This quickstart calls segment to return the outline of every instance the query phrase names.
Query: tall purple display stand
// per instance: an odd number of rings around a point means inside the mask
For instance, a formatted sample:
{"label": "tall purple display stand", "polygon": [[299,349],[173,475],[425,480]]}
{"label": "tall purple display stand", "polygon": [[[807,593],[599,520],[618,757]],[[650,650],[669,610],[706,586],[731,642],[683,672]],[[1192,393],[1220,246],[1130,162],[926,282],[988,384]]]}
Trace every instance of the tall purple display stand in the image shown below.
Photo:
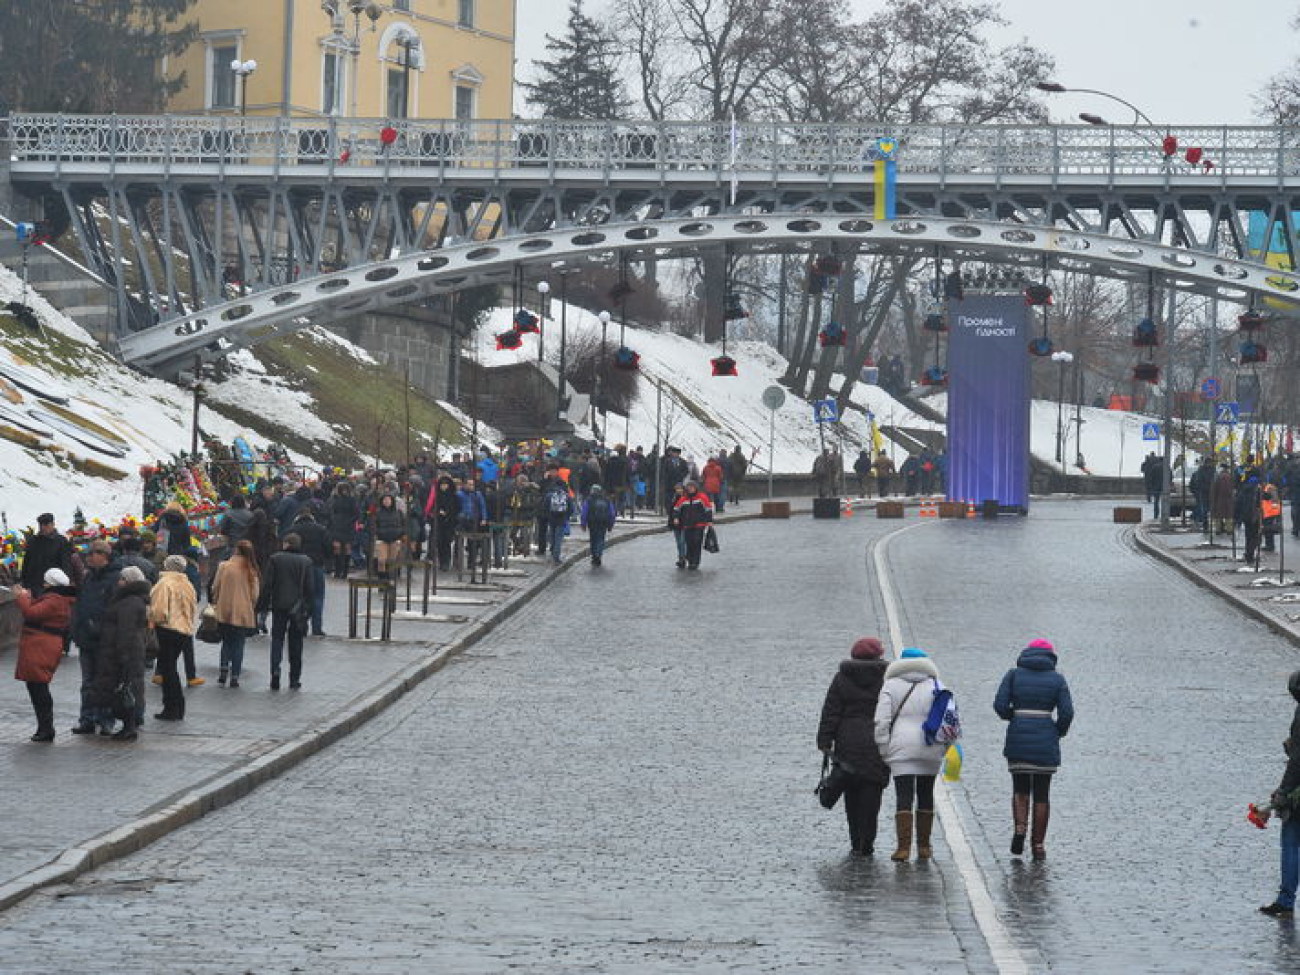
{"label": "tall purple display stand", "polygon": [[948,499],[981,503],[995,499],[1001,509],[1027,513],[1029,496],[1029,320],[1028,309],[1022,296],[972,296],[949,304],[948,407]]}

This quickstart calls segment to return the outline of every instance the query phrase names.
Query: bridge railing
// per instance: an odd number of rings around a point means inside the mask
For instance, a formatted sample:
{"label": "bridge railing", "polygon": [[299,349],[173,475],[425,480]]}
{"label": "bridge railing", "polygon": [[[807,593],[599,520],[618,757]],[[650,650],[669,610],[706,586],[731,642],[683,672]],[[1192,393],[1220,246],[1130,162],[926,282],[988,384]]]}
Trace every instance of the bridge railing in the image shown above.
{"label": "bridge railing", "polygon": [[[192,166],[255,167],[304,172],[416,168],[518,174],[522,169],[607,174],[636,172],[742,174],[746,177],[861,173],[879,153],[878,140],[895,141],[899,173],[944,177],[1086,176],[1091,177],[1282,177],[1300,174],[1300,131],[1279,127],[1176,127],[1167,132],[1142,126],[889,126],[873,124],[578,122],[543,120],[409,120],[204,116],[91,116],[15,114],[10,123],[11,152],[16,163],[48,164],[54,170],[78,165],[159,167],[164,171]],[[1167,158],[1159,144],[1166,133],[1178,138],[1179,152]],[[1212,168],[1186,161],[1185,149],[1198,148]]]}

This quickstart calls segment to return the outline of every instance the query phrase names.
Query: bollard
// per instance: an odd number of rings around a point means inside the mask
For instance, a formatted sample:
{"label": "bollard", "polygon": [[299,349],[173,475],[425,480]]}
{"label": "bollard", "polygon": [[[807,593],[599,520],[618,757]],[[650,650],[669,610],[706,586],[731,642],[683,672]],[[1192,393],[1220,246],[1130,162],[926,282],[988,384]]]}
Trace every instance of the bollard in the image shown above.
{"label": "bollard", "polygon": [[392,615],[397,595],[390,580],[366,579],[349,579],[348,622],[348,638],[353,640],[358,639],[359,623],[362,617],[360,593],[365,590],[364,631],[362,639],[371,640],[376,594],[380,596],[380,640],[384,642],[391,640]]}
{"label": "bollard", "polygon": [[765,519],[788,519],[791,515],[791,506],[789,501],[763,501],[761,504],[761,517]]}
{"label": "bollard", "polygon": [[984,519],[996,519],[1000,513],[1000,502],[995,499],[985,499],[982,504],[982,511]]}
{"label": "bollard", "polygon": [[818,519],[838,519],[840,515],[840,499],[836,497],[818,497],[813,499],[813,518]]}
{"label": "bollard", "polygon": [[905,513],[904,503],[901,501],[885,501],[883,500],[876,503],[876,514],[878,519],[900,519],[904,517]]}

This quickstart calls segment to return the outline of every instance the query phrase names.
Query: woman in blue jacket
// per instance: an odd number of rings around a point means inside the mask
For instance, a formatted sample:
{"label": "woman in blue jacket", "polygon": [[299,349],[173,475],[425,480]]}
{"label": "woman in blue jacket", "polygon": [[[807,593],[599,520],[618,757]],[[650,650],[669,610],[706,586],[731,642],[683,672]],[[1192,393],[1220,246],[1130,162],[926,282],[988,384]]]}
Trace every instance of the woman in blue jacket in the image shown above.
{"label": "woman in blue jacket", "polygon": [[1009,722],[1003,752],[1013,779],[1013,836],[1010,850],[1016,856],[1023,855],[1031,796],[1033,803],[1032,855],[1035,860],[1045,859],[1044,842],[1049,822],[1051,777],[1060,765],[1059,739],[1067,733],[1074,717],[1071,695],[1065,678],[1056,672],[1057,658],[1053,644],[1042,639],[1032,641],[1020,655],[1016,666],[1004,676],[995,698],[994,707],[999,717]]}

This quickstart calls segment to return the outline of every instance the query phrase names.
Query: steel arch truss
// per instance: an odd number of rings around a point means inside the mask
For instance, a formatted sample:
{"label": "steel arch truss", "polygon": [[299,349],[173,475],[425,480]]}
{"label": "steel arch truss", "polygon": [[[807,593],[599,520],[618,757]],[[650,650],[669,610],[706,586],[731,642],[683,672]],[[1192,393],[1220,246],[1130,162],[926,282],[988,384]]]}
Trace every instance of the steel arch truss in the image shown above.
{"label": "steel arch truss", "polygon": [[306,325],[328,322],[481,284],[509,281],[516,266],[544,269],[544,275],[574,269],[624,253],[634,258],[684,255],[725,244],[739,254],[839,247],[869,253],[941,253],[945,259],[994,261],[1080,272],[1145,282],[1154,277],[1179,289],[1239,302],[1253,292],[1300,304],[1300,274],[1234,258],[1089,232],[987,221],[915,216],[881,222],[861,216],[788,212],[708,216],[619,223],[501,236],[364,264],[268,288],[197,311],[121,338],[118,346],[125,361],[155,373],[173,374],[198,357],[208,360]]}

